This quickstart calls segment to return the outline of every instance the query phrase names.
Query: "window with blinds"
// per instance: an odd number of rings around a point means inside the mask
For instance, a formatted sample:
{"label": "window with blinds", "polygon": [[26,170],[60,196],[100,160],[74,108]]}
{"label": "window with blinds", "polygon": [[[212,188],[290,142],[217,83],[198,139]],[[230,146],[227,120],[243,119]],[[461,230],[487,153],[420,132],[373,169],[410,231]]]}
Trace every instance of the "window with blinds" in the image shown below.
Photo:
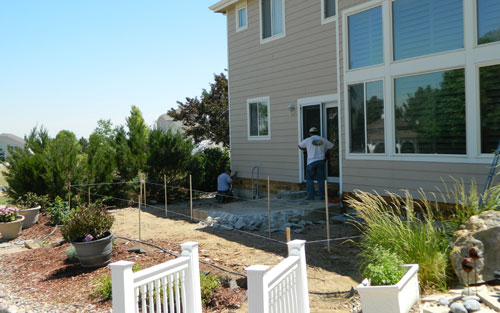
{"label": "window with blinds", "polygon": [[403,154],[456,154],[461,155],[466,154],[465,90],[465,73],[464,69],[453,70],[396,78],[394,82],[396,145],[396,152]]}
{"label": "window with blinds", "polygon": [[283,33],[284,29],[283,16],[284,0],[262,0],[262,38],[264,39],[272,37]]}
{"label": "window with blinds", "polygon": [[348,34],[349,56],[349,69],[355,69],[383,63],[383,46],[382,23],[382,8],[379,6],[348,16]]}
{"label": "window with blinds", "polygon": [[463,48],[464,44],[463,0],[397,0],[392,2],[394,60],[399,60]]}
{"label": "window with blinds", "polygon": [[477,18],[478,40],[478,44],[484,44],[493,42],[500,41],[500,0],[477,0]]}

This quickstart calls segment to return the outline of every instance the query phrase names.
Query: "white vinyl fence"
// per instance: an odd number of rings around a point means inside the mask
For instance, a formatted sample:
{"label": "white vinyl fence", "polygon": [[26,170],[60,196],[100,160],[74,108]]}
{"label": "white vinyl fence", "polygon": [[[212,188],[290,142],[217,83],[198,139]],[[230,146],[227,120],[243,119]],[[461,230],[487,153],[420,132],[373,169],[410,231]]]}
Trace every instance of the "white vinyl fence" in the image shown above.
{"label": "white vinyl fence", "polygon": [[305,250],[305,241],[301,240],[295,240],[288,243],[288,250],[289,256],[279,264],[269,271],[269,266],[258,265],[254,265],[247,268],[248,291],[249,313],[310,313],[309,302]]}
{"label": "white vinyl fence", "polygon": [[112,296],[113,312],[124,313],[202,313],[198,249],[198,242],[188,242],[181,244],[182,252],[181,256],[173,260],[133,273],[132,269],[134,262],[120,261],[110,264],[112,280]]}

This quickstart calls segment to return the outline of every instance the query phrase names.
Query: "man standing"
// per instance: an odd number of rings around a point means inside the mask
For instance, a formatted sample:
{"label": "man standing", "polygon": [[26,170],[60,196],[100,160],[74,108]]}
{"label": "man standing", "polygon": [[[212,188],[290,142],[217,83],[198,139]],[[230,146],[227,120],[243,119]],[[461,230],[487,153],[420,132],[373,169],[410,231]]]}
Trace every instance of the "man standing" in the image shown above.
{"label": "man standing", "polygon": [[309,131],[309,137],[298,144],[299,149],[307,152],[306,181],[307,196],[306,200],[314,200],[314,180],[318,180],[318,193],[321,200],[324,200],[325,195],[324,191],[325,169],[325,153],[334,147],[333,143],[324,138],[320,137],[317,127],[311,127]]}
{"label": "man standing", "polygon": [[217,192],[218,200],[219,202],[223,202],[227,201],[227,197],[232,195],[231,188],[230,188],[233,182],[230,176],[231,172],[231,171],[228,167],[224,172],[218,176],[217,183]]}

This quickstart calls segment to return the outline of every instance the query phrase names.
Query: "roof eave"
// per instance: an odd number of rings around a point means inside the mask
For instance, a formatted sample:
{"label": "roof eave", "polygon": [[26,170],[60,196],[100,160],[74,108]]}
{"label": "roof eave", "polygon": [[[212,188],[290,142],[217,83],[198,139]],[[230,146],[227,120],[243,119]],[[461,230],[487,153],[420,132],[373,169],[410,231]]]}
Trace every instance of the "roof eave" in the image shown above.
{"label": "roof eave", "polygon": [[209,9],[215,12],[216,13],[221,13],[225,14],[228,7],[238,2],[240,0],[222,0],[209,7]]}

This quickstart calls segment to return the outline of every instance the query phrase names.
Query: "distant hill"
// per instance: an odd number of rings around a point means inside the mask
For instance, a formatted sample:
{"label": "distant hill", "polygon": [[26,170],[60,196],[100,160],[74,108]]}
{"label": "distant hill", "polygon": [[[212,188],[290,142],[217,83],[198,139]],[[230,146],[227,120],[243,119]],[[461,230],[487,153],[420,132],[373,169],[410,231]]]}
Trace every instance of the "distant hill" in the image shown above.
{"label": "distant hill", "polygon": [[23,138],[21,138],[15,135],[11,134],[3,133],[4,134],[0,134],[0,145],[7,154],[8,155],[9,155],[7,147],[10,146],[23,148],[25,144]]}

